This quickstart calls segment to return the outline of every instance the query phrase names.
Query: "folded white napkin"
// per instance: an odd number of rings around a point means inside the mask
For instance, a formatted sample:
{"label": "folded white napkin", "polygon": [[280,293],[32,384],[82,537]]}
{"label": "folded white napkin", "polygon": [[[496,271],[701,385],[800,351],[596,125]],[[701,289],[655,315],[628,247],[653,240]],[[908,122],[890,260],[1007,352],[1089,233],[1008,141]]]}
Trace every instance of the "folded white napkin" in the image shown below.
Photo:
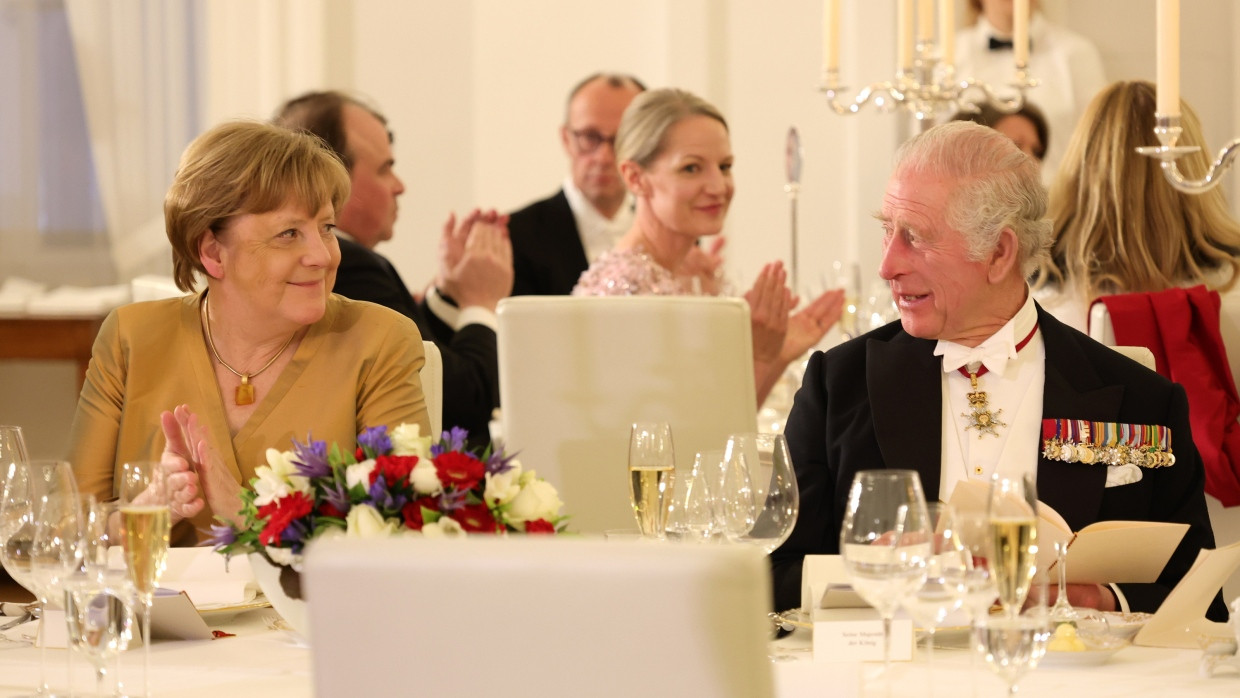
{"label": "folded white napkin", "polygon": [[78,315],[103,313],[130,301],[130,290],[127,284],[111,286],[89,287],[61,286],[49,292],[32,298],[26,303],[26,311],[31,314],[46,315]]}
{"label": "folded white napkin", "polygon": [[[233,557],[225,570],[225,558],[208,547],[171,548],[168,553],[167,565],[160,581],[161,588],[185,592],[199,610],[238,605],[254,600],[257,594],[258,586],[251,571],[248,559],[243,556]],[[122,552],[118,546],[109,550],[111,564],[124,567]]]}
{"label": "folded white napkin", "polygon": [[19,277],[8,277],[0,286],[0,313],[9,314],[20,314],[25,312],[27,304],[30,299],[44,293],[47,285]]}

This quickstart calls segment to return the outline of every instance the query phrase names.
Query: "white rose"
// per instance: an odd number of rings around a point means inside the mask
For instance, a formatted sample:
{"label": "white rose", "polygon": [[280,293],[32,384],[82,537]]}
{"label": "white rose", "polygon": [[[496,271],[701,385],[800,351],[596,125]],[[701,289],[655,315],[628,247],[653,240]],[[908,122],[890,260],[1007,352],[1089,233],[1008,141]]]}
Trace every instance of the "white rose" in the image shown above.
{"label": "white rose", "polygon": [[485,480],[484,500],[492,506],[506,504],[519,494],[521,487],[520,483],[521,467],[514,461],[511,468],[506,472],[499,474],[487,474]]}
{"label": "white rose", "polygon": [[428,456],[422,456],[410,473],[410,482],[415,492],[421,495],[439,494],[443,488],[434,464]]}
{"label": "white rose", "polygon": [[346,533],[348,537],[368,538],[389,536],[396,532],[397,528],[395,521],[386,521],[375,508],[369,505],[361,504],[352,507],[346,518]]}
{"label": "white rose", "polygon": [[265,551],[270,559],[278,565],[291,566],[298,566],[300,562],[299,556],[293,553],[292,549],[271,547],[266,547]]}
{"label": "white rose", "polygon": [[368,459],[359,463],[347,466],[345,470],[346,488],[350,489],[359,484],[365,489],[369,490],[370,484],[370,476],[376,465],[376,461],[372,459]]}
{"label": "white rose", "polygon": [[312,494],[308,478],[296,475],[296,467],[291,460],[293,454],[289,452],[282,452],[270,447],[266,452],[268,465],[255,468],[255,475],[257,480],[254,484],[256,495],[255,502],[257,506],[263,506],[296,491]]}
{"label": "white rose", "polygon": [[422,529],[423,535],[429,538],[458,537],[467,535],[459,523],[451,518],[445,516],[433,523],[425,524]]}
{"label": "white rose", "polygon": [[519,479],[522,485],[520,492],[510,502],[506,511],[507,517],[512,524],[516,525],[529,521],[543,519],[550,520],[557,516],[563,505],[555,488],[544,480],[537,480],[533,471],[526,471]]}
{"label": "white rose", "polygon": [[427,436],[420,436],[420,425],[404,423],[392,429],[389,437],[392,445],[393,455],[403,456],[416,455],[424,459],[428,459],[430,455],[431,438]]}

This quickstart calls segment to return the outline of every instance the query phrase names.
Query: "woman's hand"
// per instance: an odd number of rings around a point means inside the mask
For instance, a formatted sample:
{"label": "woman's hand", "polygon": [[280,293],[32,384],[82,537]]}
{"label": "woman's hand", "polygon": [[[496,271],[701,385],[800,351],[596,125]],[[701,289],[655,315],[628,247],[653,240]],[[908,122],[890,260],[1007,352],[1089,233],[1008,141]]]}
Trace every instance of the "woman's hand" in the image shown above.
{"label": "woman's hand", "polygon": [[780,361],[786,365],[795,360],[820,342],[825,334],[841,317],[844,306],[844,289],[834,289],[825,292],[789,318],[788,327],[783,346],[780,352]]}
{"label": "woman's hand", "polygon": [[170,412],[166,411],[161,414],[161,425],[167,442],[160,462],[167,475],[173,521],[191,517],[201,512],[205,504],[216,515],[238,522],[241,505],[239,485],[228,470],[218,452],[211,444],[208,430],[186,405],[180,405]]}
{"label": "woman's hand", "polygon": [[786,287],[786,273],[780,261],[764,265],[753,286],[744,296],[750,307],[754,362],[759,363],[772,363],[779,359],[788,329],[788,313],[795,304],[795,299]]}
{"label": "woman's hand", "polygon": [[722,250],[726,243],[726,239],[721,236],[716,236],[705,249],[698,245],[691,246],[685,258],[675,272],[676,275],[696,278],[700,284],[702,293],[706,295],[719,295],[721,288],[723,258]]}

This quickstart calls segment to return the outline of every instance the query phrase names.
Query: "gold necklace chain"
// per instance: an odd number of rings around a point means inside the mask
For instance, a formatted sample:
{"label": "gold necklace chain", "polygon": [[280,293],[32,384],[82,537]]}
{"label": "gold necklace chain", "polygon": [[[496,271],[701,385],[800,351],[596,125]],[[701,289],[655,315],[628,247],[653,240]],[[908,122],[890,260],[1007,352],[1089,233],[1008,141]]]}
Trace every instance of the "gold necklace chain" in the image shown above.
{"label": "gold necklace chain", "polygon": [[208,300],[205,294],[201,306],[201,313],[209,347],[215,359],[229,371],[241,379],[241,383],[236,389],[234,399],[238,406],[253,404],[255,400],[254,386],[249,379],[256,377],[272,365],[284,352],[298,333],[295,331],[284,344],[262,367],[250,374],[243,373],[235,369],[222,359],[213,341],[210,317],[207,305]]}

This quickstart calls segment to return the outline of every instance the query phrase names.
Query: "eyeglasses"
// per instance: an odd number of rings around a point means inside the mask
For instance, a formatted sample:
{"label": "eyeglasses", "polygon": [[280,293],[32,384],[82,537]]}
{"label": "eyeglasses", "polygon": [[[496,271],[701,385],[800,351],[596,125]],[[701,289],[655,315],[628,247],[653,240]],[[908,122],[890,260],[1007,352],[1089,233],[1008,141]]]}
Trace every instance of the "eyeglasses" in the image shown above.
{"label": "eyeglasses", "polygon": [[615,143],[615,135],[609,136],[604,136],[596,130],[590,129],[582,130],[570,130],[569,132],[572,136],[577,149],[583,153],[592,153],[605,143],[609,145],[614,149]]}

